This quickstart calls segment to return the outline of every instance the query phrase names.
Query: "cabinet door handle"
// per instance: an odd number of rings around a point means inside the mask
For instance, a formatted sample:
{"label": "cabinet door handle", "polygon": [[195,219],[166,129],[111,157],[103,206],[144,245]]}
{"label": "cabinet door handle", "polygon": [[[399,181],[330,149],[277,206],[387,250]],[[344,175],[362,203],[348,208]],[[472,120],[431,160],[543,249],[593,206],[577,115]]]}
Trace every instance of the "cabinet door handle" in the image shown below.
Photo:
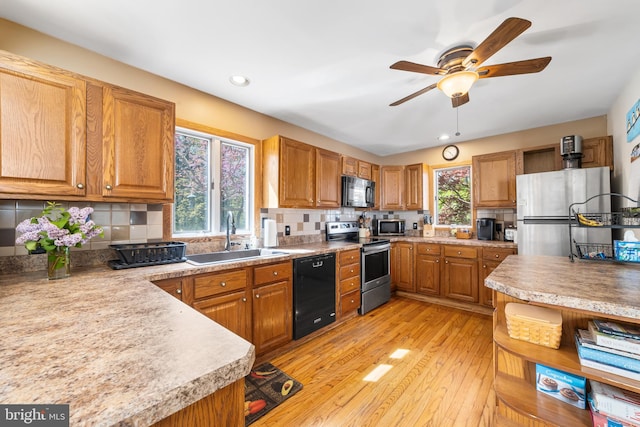
{"label": "cabinet door handle", "polygon": [[439,263],[439,260],[434,261],[437,263]]}
{"label": "cabinet door handle", "polygon": [[449,263],[448,260],[445,260],[445,264],[448,264]]}
{"label": "cabinet door handle", "polygon": [[274,276],[277,276],[278,274],[277,270],[276,272],[275,270],[273,273]]}
{"label": "cabinet door handle", "polygon": [[247,300],[246,297],[243,297],[242,300],[244,302],[248,301]]}
{"label": "cabinet door handle", "polygon": [[352,298],[351,301],[352,304],[355,302]]}
{"label": "cabinet door handle", "polygon": [[457,254],[460,255],[461,255],[461,251],[457,251]]}
{"label": "cabinet door handle", "polygon": [[106,190],[112,190],[112,186],[108,184],[105,186]]}
{"label": "cabinet door handle", "polygon": [[497,255],[496,253],[495,258],[499,258],[500,257],[498,253]]}
{"label": "cabinet door handle", "polygon": [[258,294],[256,294],[256,298],[260,298],[260,295]]}
{"label": "cabinet door handle", "polygon": [[79,189],[84,189],[84,185],[83,183],[79,183],[75,186]]}
{"label": "cabinet door handle", "polygon": [[176,289],[176,293],[179,294],[181,294],[181,289],[177,288],[179,289]]}
{"label": "cabinet door handle", "polygon": [[226,287],[226,282],[221,282],[220,285],[222,287]]}
{"label": "cabinet door handle", "polygon": [[483,265],[483,268],[485,269],[488,267],[485,265]]}

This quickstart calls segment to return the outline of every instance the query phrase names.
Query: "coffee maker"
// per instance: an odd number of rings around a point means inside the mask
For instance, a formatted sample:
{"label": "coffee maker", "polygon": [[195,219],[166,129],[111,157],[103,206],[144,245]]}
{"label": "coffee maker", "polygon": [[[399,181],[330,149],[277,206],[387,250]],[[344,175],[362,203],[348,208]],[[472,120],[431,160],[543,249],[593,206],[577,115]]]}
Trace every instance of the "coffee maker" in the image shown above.
{"label": "coffee maker", "polygon": [[561,138],[560,146],[560,150],[563,161],[563,169],[582,168],[581,164],[583,156],[582,149],[582,137],[578,135],[569,135]]}
{"label": "coffee maker", "polygon": [[476,221],[476,231],[478,240],[494,240],[495,228],[495,218],[478,218]]}

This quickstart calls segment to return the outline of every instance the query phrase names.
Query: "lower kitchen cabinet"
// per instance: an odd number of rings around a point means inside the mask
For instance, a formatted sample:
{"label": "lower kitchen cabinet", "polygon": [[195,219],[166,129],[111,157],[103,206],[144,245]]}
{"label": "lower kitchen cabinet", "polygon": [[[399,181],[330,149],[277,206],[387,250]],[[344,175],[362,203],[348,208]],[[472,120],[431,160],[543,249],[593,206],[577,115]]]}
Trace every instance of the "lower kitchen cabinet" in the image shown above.
{"label": "lower kitchen cabinet", "polygon": [[293,334],[292,313],[293,309],[292,286],[292,266],[291,261],[256,267],[254,271],[254,286],[252,292],[252,306],[253,328],[252,341],[256,348],[256,354],[259,355],[275,349],[291,341]]}
{"label": "lower kitchen cabinet", "polygon": [[443,271],[442,296],[452,299],[473,303],[478,303],[479,282],[478,273],[478,248],[467,246],[444,245],[444,260]]}
{"label": "lower kitchen cabinet", "polygon": [[[397,242],[395,245],[395,282],[397,290],[409,292],[415,292],[416,288],[414,280],[414,247],[413,243],[401,242]],[[392,282],[394,279],[392,275]]]}
{"label": "lower kitchen cabinet", "polygon": [[480,271],[479,291],[480,303],[485,306],[493,307],[493,290],[484,286],[484,281],[489,274],[508,256],[516,253],[516,249],[502,248],[482,248],[482,263]]}
{"label": "lower kitchen cabinet", "polygon": [[441,246],[438,244],[418,243],[416,245],[415,268],[415,272],[416,292],[422,294],[436,296],[440,296],[440,285],[441,277],[440,273],[441,265]]}
{"label": "lower kitchen cabinet", "polygon": [[337,312],[340,313],[340,317],[350,314],[360,308],[360,303],[361,299],[360,294],[360,249],[344,251],[339,254],[339,296],[340,306]]}
{"label": "lower kitchen cabinet", "polygon": [[251,340],[250,305],[248,294],[248,278],[251,268],[241,269],[198,275],[193,277],[194,297],[193,307],[217,323],[249,341]]}
{"label": "lower kitchen cabinet", "polygon": [[178,299],[182,301],[183,299],[183,278],[175,278],[171,279],[164,279],[153,283],[166,292]]}

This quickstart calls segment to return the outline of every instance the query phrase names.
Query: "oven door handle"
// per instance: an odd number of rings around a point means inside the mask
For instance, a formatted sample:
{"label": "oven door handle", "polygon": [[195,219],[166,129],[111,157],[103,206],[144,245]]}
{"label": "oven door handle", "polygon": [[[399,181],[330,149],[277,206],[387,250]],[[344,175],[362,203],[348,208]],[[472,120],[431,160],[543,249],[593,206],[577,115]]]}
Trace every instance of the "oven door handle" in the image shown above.
{"label": "oven door handle", "polygon": [[390,250],[390,243],[386,243],[384,244],[367,246],[363,246],[361,251],[365,254],[369,254],[382,252]]}

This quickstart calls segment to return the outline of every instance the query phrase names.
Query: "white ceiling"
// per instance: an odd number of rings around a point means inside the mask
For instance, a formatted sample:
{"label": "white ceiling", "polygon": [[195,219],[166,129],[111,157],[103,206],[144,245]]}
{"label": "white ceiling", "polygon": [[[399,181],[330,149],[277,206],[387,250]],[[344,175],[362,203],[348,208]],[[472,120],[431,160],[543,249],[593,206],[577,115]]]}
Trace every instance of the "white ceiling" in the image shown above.
{"label": "white ceiling", "polygon": [[[638,25],[640,6],[639,0],[330,0],[316,1],[294,0],[133,0],[0,0],[0,16],[107,56],[378,155],[404,152],[444,144],[436,139],[441,133],[455,134],[457,126],[461,135],[449,141],[457,142],[605,114],[626,83],[640,68]],[[459,108],[459,125],[449,99],[437,89],[393,108],[389,104],[437,81],[438,77],[389,69],[390,65],[400,59],[435,66],[442,51],[461,43],[479,44],[505,19],[514,16],[533,21],[530,28],[483,64],[488,65],[546,56],[554,57],[542,73],[479,80],[470,91],[470,102]],[[245,74],[252,83],[243,89],[229,84],[230,75]]]}

